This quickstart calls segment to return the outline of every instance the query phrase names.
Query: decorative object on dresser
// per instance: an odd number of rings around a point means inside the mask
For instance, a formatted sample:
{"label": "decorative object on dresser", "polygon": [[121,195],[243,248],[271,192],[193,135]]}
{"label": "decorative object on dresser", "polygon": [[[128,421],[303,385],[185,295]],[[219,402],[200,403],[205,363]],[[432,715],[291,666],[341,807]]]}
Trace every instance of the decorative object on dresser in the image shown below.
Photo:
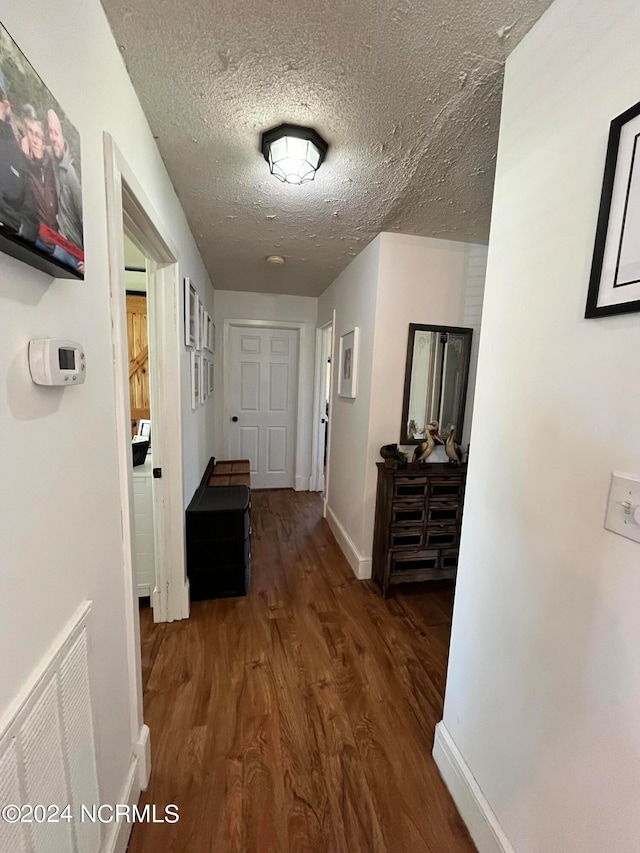
{"label": "decorative object on dresser", "polygon": [[472,337],[472,328],[410,324],[407,351],[400,444],[419,444],[428,439],[428,426],[435,421],[441,427],[443,435],[449,433],[451,425],[456,425],[458,435],[462,437]]}
{"label": "decorative object on dresser", "polygon": [[445,443],[445,450],[450,462],[458,464],[462,463],[462,449],[456,440],[456,429],[455,425],[451,425],[449,435]]}
{"label": "decorative object on dresser", "polygon": [[399,449],[397,444],[388,444],[390,445],[385,445],[380,448],[380,455],[385,461],[388,467],[405,467],[408,459],[407,455]]}
{"label": "decorative object on dresser", "polygon": [[466,465],[453,466],[448,463],[411,464],[403,469],[393,469],[377,462],[378,478],[373,556],[373,577],[386,598],[390,587],[398,584],[431,580],[452,579],[456,576],[466,473]]}
{"label": "decorative object on dresser", "polygon": [[208,599],[246,595],[250,581],[251,531],[250,508],[250,468],[248,460],[228,460],[217,462],[212,456],[199,486],[186,512],[187,572],[190,584],[190,596],[192,600]]}
{"label": "decorative object on dresser", "polygon": [[436,442],[442,445],[444,442],[438,432],[439,426],[437,421],[431,421],[426,427],[426,433],[427,439],[416,447],[413,457],[413,462],[425,462],[432,453],[436,446]]}

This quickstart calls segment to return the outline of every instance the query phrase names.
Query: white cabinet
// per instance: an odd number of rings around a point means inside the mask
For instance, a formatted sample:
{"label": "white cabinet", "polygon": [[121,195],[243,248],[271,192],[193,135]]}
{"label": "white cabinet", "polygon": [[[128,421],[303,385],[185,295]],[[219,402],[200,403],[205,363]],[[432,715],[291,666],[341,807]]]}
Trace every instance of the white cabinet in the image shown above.
{"label": "white cabinet", "polygon": [[155,587],[155,558],[153,512],[152,483],[152,460],[149,454],[144,465],[133,468],[133,492],[134,514],[133,547],[134,566],[136,572],[138,593],[139,597],[151,596]]}

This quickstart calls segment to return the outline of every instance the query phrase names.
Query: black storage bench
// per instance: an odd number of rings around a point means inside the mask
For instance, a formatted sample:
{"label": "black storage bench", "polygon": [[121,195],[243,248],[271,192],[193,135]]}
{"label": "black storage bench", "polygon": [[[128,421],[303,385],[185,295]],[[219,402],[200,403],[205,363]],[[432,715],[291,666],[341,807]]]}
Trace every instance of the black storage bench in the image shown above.
{"label": "black storage bench", "polygon": [[247,485],[210,485],[212,461],[186,512],[187,572],[190,584],[190,596],[192,600],[197,600],[246,595],[249,587],[251,546],[250,491]]}

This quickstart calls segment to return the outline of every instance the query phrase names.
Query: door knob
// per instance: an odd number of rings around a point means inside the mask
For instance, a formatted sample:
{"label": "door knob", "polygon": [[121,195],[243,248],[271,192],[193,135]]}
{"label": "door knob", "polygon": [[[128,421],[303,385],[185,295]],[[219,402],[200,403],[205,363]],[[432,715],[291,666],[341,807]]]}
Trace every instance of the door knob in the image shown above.
{"label": "door knob", "polygon": [[238,417],[237,416],[233,416],[231,420],[233,421],[231,422],[235,422],[234,423],[238,421]]}

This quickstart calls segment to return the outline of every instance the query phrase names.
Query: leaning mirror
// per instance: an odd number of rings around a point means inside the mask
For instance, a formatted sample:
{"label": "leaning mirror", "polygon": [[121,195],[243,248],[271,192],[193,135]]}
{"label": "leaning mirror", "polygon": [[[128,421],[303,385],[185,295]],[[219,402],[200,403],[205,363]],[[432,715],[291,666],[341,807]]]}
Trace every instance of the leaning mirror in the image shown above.
{"label": "leaning mirror", "polygon": [[411,324],[409,328],[402,422],[400,444],[418,444],[426,439],[426,426],[432,421],[438,421],[441,436],[447,436],[454,425],[457,440],[461,441],[464,422],[464,414],[471,349],[472,329],[466,328]]}

